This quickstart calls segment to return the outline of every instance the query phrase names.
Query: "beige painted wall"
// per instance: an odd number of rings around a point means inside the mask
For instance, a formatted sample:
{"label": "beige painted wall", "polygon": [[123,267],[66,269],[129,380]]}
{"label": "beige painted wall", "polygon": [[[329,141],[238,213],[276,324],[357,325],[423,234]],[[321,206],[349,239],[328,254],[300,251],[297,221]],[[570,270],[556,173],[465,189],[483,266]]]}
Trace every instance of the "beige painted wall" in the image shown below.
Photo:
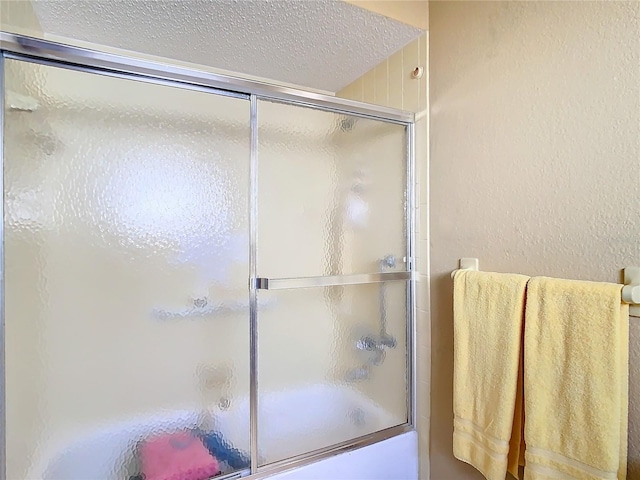
{"label": "beige painted wall", "polygon": [[[452,287],[450,275],[460,257],[479,257],[482,270],[616,282],[622,267],[640,264],[640,2],[431,2],[430,7],[430,83],[431,247],[432,391],[431,479],[482,479],[475,470],[452,458]],[[631,319],[630,429],[629,479],[640,479],[640,319]]]}
{"label": "beige painted wall", "polygon": [[427,30],[428,26],[428,0],[345,0],[346,2],[402,22],[414,26],[423,30]]}
{"label": "beige painted wall", "polygon": [[[336,94],[345,98],[416,112],[416,181],[417,255],[419,278],[417,288],[417,304],[418,308],[417,329],[418,424],[420,457],[420,478],[427,478],[429,470],[429,418],[430,338],[428,294],[429,286],[428,269],[428,173],[427,169],[428,151],[428,122],[427,109],[428,91],[427,54],[428,34],[426,33]],[[411,73],[416,66],[422,66],[426,71],[421,79],[412,78]]]}
{"label": "beige painted wall", "polygon": [[17,33],[38,37],[42,37],[42,31],[37,17],[34,11],[30,0],[0,0],[0,30],[8,32]]}

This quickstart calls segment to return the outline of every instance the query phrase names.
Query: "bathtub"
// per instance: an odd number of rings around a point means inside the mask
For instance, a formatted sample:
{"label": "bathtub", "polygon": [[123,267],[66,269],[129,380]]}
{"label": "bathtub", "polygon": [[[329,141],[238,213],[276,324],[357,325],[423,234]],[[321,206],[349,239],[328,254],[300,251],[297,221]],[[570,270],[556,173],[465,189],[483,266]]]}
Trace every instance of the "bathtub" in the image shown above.
{"label": "bathtub", "polygon": [[[276,461],[371,433],[402,422],[361,394],[349,388],[324,385],[312,385],[299,389],[269,393],[260,397],[259,410],[259,461],[263,463]],[[192,410],[173,410],[147,415],[75,432],[68,432],[48,447],[48,451],[29,473],[29,478],[77,480],[103,479],[126,480],[138,472],[133,452],[138,442],[153,433],[196,427],[199,422],[199,412]],[[270,478],[287,480],[318,479],[417,479],[417,439],[414,431],[316,462]],[[244,447],[249,445],[249,401],[245,399],[216,414],[216,429],[233,444]]]}
{"label": "bathtub", "polygon": [[411,431],[377,443],[363,447],[303,466],[283,473],[268,477],[271,480],[414,480],[418,480],[418,440],[416,431]]}

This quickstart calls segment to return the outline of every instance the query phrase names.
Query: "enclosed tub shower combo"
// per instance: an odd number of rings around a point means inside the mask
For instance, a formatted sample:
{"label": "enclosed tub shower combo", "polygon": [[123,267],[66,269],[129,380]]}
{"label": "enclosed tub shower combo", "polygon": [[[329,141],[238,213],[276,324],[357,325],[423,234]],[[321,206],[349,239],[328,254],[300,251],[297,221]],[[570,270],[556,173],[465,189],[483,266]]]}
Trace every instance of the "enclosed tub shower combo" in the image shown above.
{"label": "enclosed tub shower combo", "polygon": [[414,428],[413,320],[414,316],[413,173],[413,114],[174,66],[3,33],[1,38],[3,211],[2,324],[1,478],[84,479],[136,479],[234,477],[272,474],[408,432]]}

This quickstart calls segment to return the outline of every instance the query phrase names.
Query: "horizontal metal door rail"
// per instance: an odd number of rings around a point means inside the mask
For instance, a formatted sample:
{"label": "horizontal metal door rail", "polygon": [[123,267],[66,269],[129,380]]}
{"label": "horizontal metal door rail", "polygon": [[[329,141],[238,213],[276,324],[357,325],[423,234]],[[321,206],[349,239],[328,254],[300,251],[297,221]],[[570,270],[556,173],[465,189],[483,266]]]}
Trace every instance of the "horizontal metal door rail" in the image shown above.
{"label": "horizontal metal door rail", "polygon": [[411,272],[404,271],[398,272],[389,272],[366,274],[340,275],[330,276],[305,277],[291,278],[268,278],[260,277],[256,278],[256,288],[264,290],[276,290],[302,288],[351,285],[377,283],[389,281],[406,281],[411,279]]}
{"label": "horizontal metal door rail", "polygon": [[289,87],[269,84],[227,75],[165,63],[171,60],[154,61],[68,45],[41,39],[0,31],[0,50],[28,56],[33,58],[44,59],[92,68],[104,71],[112,71],[201,86],[247,94],[255,94],[263,98],[366,117],[399,124],[409,124],[415,121],[415,113],[350,100],[319,93],[309,92]]}

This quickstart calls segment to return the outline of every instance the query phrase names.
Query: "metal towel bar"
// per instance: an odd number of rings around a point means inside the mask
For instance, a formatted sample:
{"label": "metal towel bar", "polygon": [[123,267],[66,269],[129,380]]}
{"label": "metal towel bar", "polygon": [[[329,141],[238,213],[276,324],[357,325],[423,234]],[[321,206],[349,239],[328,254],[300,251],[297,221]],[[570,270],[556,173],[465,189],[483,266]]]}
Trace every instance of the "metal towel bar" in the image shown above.
{"label": "metal towel bar", "polygon": [[286,278],[269,278],[259,277],[255,279],[255,285],[257,289],[268,290],[277,290],[299,288],[305,288],[335,286],[352,285],[375,283],[390,281],[406,281],[411,279],[411,272],[404,271],[398,272],[384,272],[368,274],[341,275],[329,276]]}
{"label": "metal towel bar", "polygon": [[[630,315],[640,317],[640,267],[628,267],[624,269],[624,285],[622,289],[622,301],[630,305]],[[479,270],[479,260],[476,258],[461,258],[459,261],[459,270]],[[452,278],[457,270],[455,270],[451,274]]]}

